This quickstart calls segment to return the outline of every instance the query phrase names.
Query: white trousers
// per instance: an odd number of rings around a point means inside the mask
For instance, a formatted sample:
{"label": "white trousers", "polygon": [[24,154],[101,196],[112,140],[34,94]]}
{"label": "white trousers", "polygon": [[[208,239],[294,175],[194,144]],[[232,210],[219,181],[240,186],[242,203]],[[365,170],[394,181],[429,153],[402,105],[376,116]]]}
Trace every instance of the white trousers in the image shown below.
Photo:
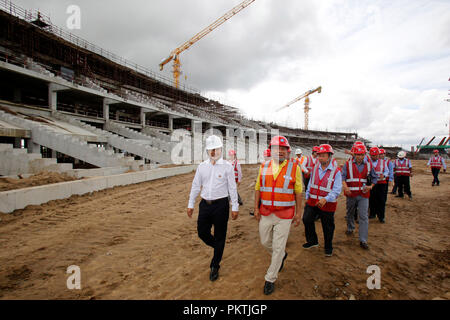
{"label": "white trousers", "polygon": [[281,264],[285,254],[285,249],[290,230],[292,219],[281,219],[274,214],[270,214],[269,216],[265,216],[261,215],[261,219],[259,223],[259,232],[262,245],[268,250],[272,257],[270,267],[269,267],[265,276],[265,280],[272,283],[276,281]]}

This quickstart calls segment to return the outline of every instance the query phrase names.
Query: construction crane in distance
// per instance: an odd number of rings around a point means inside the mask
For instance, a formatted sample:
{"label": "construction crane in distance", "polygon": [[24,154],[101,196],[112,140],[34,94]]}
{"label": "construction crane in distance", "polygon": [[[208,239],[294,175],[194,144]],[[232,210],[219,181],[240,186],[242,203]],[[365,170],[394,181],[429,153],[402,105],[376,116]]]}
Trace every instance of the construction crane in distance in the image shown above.
{"label": "construction crane in distance", "polygon": [[168,63],[173,60],[173,69],[174,85],[177,89],[179,86],[179,77],[181,74],[181,64],[179,59],[179,55],[184,51],[188,49],[195,43],[215,29],[222,24],[254,2],[256,0],[245,0],[238,5],[233,8],[214,22],[177,48],[172,51],[169,57],[168,57],[159,64],[161,72],[163,70],[164,66]]}
{"label": "construction crane in distance", "polygon": [[304,98],[305,98],[305,104],[304,111],[305,115],[304,124],[304,130],[308,130],[309,116],[309,110],[310,110],[309,106],[310,102],[309,95],[310,95],[316,92],[320,93],[322,88],[320,85],[319,87],[313,90],[310,90],[301,95],[285,105],[277,109],[276,111],[279,111],[290,106],[296,102]]}

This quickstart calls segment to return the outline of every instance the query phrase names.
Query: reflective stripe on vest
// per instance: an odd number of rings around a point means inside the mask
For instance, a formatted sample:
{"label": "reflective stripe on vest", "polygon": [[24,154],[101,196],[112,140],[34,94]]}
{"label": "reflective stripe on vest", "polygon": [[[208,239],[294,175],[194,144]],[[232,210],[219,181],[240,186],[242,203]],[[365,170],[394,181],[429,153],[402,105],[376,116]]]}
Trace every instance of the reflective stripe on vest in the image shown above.
{"label": "reflective stripe on vest", "polygon": [[[321,164],[316,164],[310,181],[310,198],[315,199],[319,199],[318,195],[312,193],[313,189],[321,191],[328,193],[330,193],[334,184],[335,174],[336,176],[337,167],[333,167],[329,175],[328,180],[326,187],[316,185],[316,174],[319,175],[319,165]],[[336,198],[335,201],[328,201],[331,202],[337,202]],[[318,175],[319,179],[320,181],[320,177]],[[324,197],[323,195],[322,198]]]}
{"label": "reflective stripe on vest", "polygon": [[[371,165],[370,160],[364,163],[365,167],[362,173],[360,173],[353,159],[346,162],[347,170],[347,179],[345,180],[350,191],[352,191],[352,196],[362,195],[363,197],[367,197],[371,194],[368,192],[362,194],[362,185],[367,182],[367,178],[370,173]],[[355,177],[355,172],[352,170],[358,170],[358,177]]]}
{"label": "reflective stripe on vest", "polygon": [[408,159],[404,159],[406,160],[402,162],[404,163],[400,163],[399,159],[396,159],[395,162],[395,167],[394,172],[398,175],[410,175],[410,170],[409,165],[410,167],[410,160]]}
{"label": "reflective stripe on vest", "polygon": [[[293,170],[298,164],[299,163],[294,159],[290,160],[284,167],[280,169],[279,174],[275,180],[273,169],[268,173],[269,167],[272,168],[271,161],[267,161],[262,168],[261,183],[260,187],[261,197],[261,203],[266,206],[274,207],[292,207],[295,206],[294,186],[295,178]],[[271,180],[267,180],[268,177]],[[278,210],[277,208],[273,210]]]}
{"label": "reflective stripe on vest", "polygon": [[375,171],[377,175],[378,181],[377,183],[381,182],[386,180],[386,176],[385,175],[383,179],[380,179],[380,177],[383,173],[384,176],[384,172],[386,168],[386,164],[385,160],[381,159],[378,159],[378,162],[376,168],[375,166]]}

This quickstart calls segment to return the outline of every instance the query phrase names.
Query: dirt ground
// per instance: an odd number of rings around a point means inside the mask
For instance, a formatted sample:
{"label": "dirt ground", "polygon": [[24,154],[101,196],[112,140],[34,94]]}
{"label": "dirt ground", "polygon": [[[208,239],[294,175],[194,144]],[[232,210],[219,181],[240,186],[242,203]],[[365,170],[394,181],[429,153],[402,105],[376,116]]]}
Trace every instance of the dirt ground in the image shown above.
{"label": "dirt ground", "polygon": [[[200,241],[196,232],[197,205],[192,219],[187,218],[186,209],[193,173],[170,178],[106,190],[83,196],[74,196],[68,199],[53,201],[40,206],[31,206],[0,217],[0,299],[349,299],[352,295],[357,299],[450,299],[450,239],[450,208],[448,200],[450,193],[450,176],[440,173],[441,187],[431,187],[432,176],[423,161],[413,161],[415,174],[412,180],[413,201],[388,196],[386,225],[370,219],[369,234],[370,251],[360,249],[357,235],[345,236],[345,199],[341,194],[335,218],[334,255],[328,259],[323,254],[323,239],[320,222],[316,223],[320,247],[309,250],[300,248],[304,241],[304,228],[302,224],[296,228],[292,227],[287,247],[289,255],[276,283],[276,291],[270,296],[263,295],[264,275],[270,263],[270,257],[260,243],[257,222],[248,212],[253,206],[253,183],[257,173],[257,165],[243,166],[244,179],[239,191],[245,203],[241,208],[238,220],[229,222],[228,235],[219,279],[215,282],[209,282],[209,266],[212,250]],[[66,284],[69,275],[65,272],[71,264],[81,268],[81,290],[68,290]],[[365,284],[369,275],[365,271],[372,264],[381,268],[381,289],[369,290]]]}

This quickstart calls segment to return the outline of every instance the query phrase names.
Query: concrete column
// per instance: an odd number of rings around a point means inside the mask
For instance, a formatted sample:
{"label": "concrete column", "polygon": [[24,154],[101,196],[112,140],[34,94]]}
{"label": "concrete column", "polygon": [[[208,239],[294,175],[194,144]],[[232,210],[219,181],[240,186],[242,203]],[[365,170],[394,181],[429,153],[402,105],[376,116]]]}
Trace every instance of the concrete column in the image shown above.
{"label": "concrete column", "polygon": [[48,97],[49,107],[52,113],[57,111],[57,91],[55,91],[52,89],[52,85],[50,83],[48,93]]}
{"label": "concrete column", "polygon": [[228,156],[229,149],[230,150],[235,150],[235,142],[234,129],[230,127],[226,127],[225,139],[225,146],[224,155]]}
{"label": "concrete column", "polygon": [[169,129],[172,133],[173,129],[173,119],[174,119],[172,115],[169,114],[168,117]]}
{"label": "concrete column", "polygon": [[140,112],[140,116],[141,124],[142,128],[144,128],[146,124],[146,116],[144,110],[145,109],[141,107]]}
{"label": "concrete column", "polygon": [[193,163],[198,163],[202,162],[203,158],[203,142],[202,125],[202,121],[200,121],[192,120],[192,143],[192,155]]}
{"label": "concrete column", "polygon": [[57,111],[57,92],[60,91],[69,89],[70,88],[57,84],[53,83],[49,83],[48,88],[48,97],[49,109],[50,109],[52,113]]}
{"label": "concrete column", "polygon": [[105,121],[108,121],[109,119],[109,110],[110,110],[109,106],[111,106],[107,103],[107,99],[104,98],[103,101],[103,119],[104,117]]}
{"label": "concrete column", "polygon": [[51,157],[54,159],[58,158],[57,157],[57,151],[52,149],[51,153]]}

